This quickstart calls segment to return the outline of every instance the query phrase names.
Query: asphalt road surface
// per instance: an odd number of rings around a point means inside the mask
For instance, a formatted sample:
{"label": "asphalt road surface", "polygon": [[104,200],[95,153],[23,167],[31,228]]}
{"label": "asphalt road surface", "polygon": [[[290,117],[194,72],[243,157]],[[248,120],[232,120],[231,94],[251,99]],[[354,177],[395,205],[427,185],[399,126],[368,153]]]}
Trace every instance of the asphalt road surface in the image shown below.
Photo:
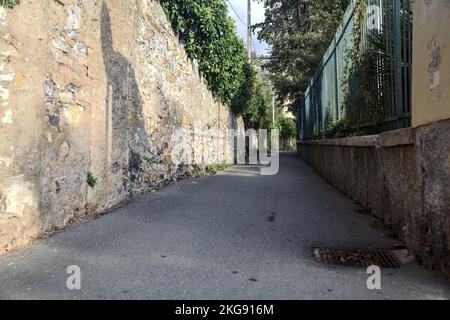
{"label": "asphalt road surface", "polygon": [[[98,219],[71,228],[50,238],[39,241],[34,245],[0,258],[0,298],[5,299],[280,299],[448,299],[450,295],[449,284],[437,275],[414,263],[395,269],[382,269],[382,290],[367,290],[366,280],[369,276],[363,268],[327,266],[320,265],[313,260],[312,249],[315,245],[330,246],[385,248],[397,245],[398,241],[387,236],[385,231],[373,228],[370,217],[359,212],[361,208],[347,197],[329,185],[293,153],[282,153],[280,171],[277,176],[259,176],[259,167],[235,166],[220,175],[185,181],[169,186],[160,192],[140,196],[124,207]],[[66,285],[67,266],[78,265],[81,272],[81,290],[69,290]]]}

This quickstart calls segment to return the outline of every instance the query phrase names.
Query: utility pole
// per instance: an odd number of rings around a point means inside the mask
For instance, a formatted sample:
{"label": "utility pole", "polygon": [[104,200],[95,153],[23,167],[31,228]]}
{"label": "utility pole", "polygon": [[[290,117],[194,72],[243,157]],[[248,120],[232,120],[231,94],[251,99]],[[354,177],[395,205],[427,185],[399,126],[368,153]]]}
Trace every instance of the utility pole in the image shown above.
{"label": "utility pole", "polygon": [[272,119],[274,124],[275,122],[275,94],[273,90],[272,92]]}
{"label": "utility pole", "polygon": [[253,0],[246,0],[248,1],[247,20],[247,40],[248,58],[249,62],[253,61],[252,60],[252,34],[251,25],[252,27],[251,20],[251,1]]}

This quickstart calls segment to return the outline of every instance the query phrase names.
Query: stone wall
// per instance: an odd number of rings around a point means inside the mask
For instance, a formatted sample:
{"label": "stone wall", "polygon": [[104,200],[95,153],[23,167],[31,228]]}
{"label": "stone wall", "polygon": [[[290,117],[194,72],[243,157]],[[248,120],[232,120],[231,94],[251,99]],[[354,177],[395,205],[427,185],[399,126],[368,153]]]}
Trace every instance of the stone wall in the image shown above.
{"label": "stone wall", "polygon": [[324,177],[335,186],[358,202],[372,214],[385,222],[427,266],[440,270],[450,277],[450,145],[450,121],[441,121],[415,129],[405,129],[382,134],[381,135],[299,143],[298,148],[299,154]]}
{"label": "stone wall", "polygon": [[[0,254],[27,243],[47,231],[65,226],[75,219],[105,211],[125,202],[136,194],[155,189],[188,175],[195,168],[191,162],[178,163],[173,160],[173,151],[180,141],[202,157],[202,165],[233,160],[232,140],[224,136],[225,150],[213,149],[212,138],[207,136],[195,144],[191,133],[193,128],[212,129],[224,134],[228,128],[243,130],[243,122],[212,97],[193,62],[189,60],[183,47],[173,33],[158,2],[147,0],[42,0],[38,1],[23,1],[13,10],[0,9]],[[88,172],[97,180],[93,188],[87,184]]]}

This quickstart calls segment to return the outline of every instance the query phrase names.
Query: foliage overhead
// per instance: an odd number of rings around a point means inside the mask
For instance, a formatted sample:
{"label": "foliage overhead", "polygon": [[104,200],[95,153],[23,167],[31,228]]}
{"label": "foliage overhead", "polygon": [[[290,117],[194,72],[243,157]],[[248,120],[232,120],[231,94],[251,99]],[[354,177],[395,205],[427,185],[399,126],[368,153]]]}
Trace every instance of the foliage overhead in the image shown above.
{"label": "foliage overhead", "polygon": [[247,54],[243,42],[236,33],[235,24],[228,15],[228,9],[225,0],[160,0],[172,27],[184,44],[189,57],[198,61],[199,67],[204,76],[209,88],[215,96],[220,98],[222,102],[229,105],[234,112],[243,116],[246,127],[258,129],[267,124],[267,110],[271,97],[271,86],[267,81],[263,81],[247,60]]}
{"label": "foliage overhead", "polygon": [[191,58],[196,59],[211,91],[225,103],[230,103],[241,85],[246,59],[246,53],[242,40],[236,35],[234,22],[229,18],[226,4],[224,0],[162,0],[160,1],[173,28],[184,43],[186,51]]}
{"label": "foliage overhead", "polygon": [[267,70],[272,74],[271,78],[281,102],[289,102],[295,106],[298,100],[302,99],[311,79],[315,72],[318,65],[331,42],[346,10],[350,0],[260,0],[264,3],[266,10],[265,22],[255,25],[255,29],[259,29],[258,38],[267,42],[272,47],[271,58],[266,65]]}

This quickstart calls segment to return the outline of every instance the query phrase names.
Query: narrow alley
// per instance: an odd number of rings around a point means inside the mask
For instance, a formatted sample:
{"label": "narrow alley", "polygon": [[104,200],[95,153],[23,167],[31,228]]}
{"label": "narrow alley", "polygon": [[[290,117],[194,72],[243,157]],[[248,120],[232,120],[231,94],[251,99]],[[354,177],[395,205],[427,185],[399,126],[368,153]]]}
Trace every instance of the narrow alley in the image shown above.
{"label": "narrow alley", "polygon": [[[273,176],[260,176],[258,167],[234,166],[219,175],[186,180],[168,187],[157,193],[150,193],[138,197],[122,208],[102,217],[71,228],[26,248],[0,258],[0,299],[448,299],[450,295],[448,283],[432,272],[414,263],[399,268],[382,270],[382,290],[368,290],[366,284],[368,276],[363,268],[322,266],[314,261],[311,249],[315,246],[389,248],[399,244],[397,240],[388,237],[384,231],[373,227],[370,216],[362,214],[359,206],[331,186],[320,177],[294,153],[281,153],[280,174]],[[81,290],[67,290],[67,266],[78,265],[81,271]]]}

